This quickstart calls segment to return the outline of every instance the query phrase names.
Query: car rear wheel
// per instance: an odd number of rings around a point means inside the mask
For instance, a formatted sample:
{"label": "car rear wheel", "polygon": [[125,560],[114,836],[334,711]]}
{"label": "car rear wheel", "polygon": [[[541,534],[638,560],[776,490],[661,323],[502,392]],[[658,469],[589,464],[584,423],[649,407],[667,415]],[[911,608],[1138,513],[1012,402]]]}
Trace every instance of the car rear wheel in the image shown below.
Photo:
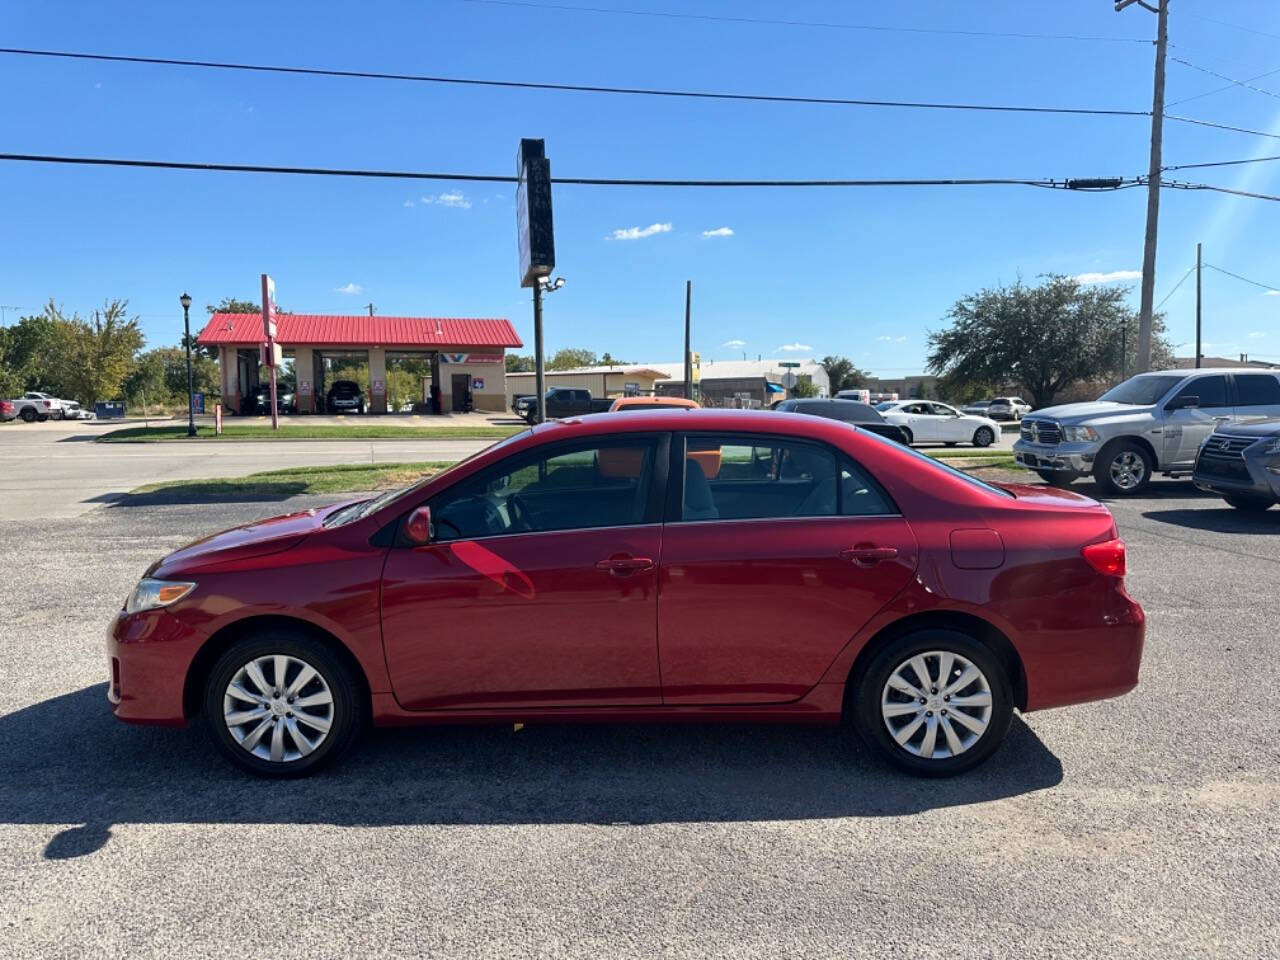
{"label": "car rear wheel", "polygon": [[20,416],[23,421],[28,423],[35,422],[37,418],[36,412],[31,407],[26,407],[21,411]]}
{"label": "car rear wheel", "polygon": [[1150,454],[1140,445],[1131,441],[1122,441],[1105,449],[1095,462],[1094,476],[1099,485],[1110,494],[1121,496],[1138,494],[1150,483],[1153,464]]}
{"label": "car rear wheel", "polygon": [[282,630],[268,630],[235,643],[217,660],[205,684],[204,716],[209,732],[224,755],[240,768],[261,776],[288,778],[309,775],[337,758],[355,741],[365,722],[360,689],[351,672],[328,647],[307,637]]}
{"label": "car rear wheel", "polygon": [[1006,736],[1013,713],[1010,681],[1000,660],[984,645],[966,633],[947,629],[926,629],[897,638],[876,653],[856,684],[852,712],[861,737],[889,763],[915,775],[933,777],[950,776],[969,770],[988,759]]}
{"label": "car rear wheel", "polygon": [[1232,507],[1245,512],[1258,513],[1264,512],[1272,506],[1274,501],[1264,498],[1238,494],[1224,496],[1225,501]]}
{"label": "car rear wheel", "polygon": [[984,426],[977,429],[973,437],[973,444],[978,447],[986,447],[994,443],[995,438],[994,433],[991,428]]}
{"label": "car rear wheel", "polygon": [[911,446],[914,441],[914,437],[912,431],[906,427],[901,427],[901,429],[904,439],[905,444]]}

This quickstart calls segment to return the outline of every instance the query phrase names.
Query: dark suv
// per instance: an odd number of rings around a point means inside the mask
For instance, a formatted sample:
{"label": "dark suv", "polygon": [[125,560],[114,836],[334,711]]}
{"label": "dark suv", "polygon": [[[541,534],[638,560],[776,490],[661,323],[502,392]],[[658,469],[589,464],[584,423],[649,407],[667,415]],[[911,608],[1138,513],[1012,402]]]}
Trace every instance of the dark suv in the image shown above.
{"label": "dark suv", "polygon": [[1193,482],[1197,488],[1222,496],[1229,505],[1241,510],[1261,512],[1280,500],[1280,419],[1269,419],[1246,424],[1222,424],[1204,442],[1199,449],[1194,469]]}
{"label": "dark suv", "polygon": [[365,402],[363,394],[359,386],[356,382],[348,380],[338,380],[328,389],[326,410],[330,413],[337,413],[354,412],[363,414],[365,410]]}
{"label": "dark suv", "polygon": [[807,414],[852,423],[863,429],[903,444],[908,444],[908,439],[901,427],[886,421],[877,409],[860,402],[846,399],[799,398],[785,400],[773,406],[774,411]]}

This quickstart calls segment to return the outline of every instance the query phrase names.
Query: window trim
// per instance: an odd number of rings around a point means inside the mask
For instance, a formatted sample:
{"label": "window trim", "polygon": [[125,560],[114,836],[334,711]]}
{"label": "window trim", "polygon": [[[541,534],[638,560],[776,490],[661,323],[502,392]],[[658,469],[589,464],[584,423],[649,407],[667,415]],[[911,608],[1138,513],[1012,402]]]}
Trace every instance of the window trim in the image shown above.
{"label": "window trim", "polygon": [[[667,481],[671,435],[669,431],[636,431],[566,439],[538,445],[513,453],[478,471],[460,479],[422,501],[415,502],[386,526],[395,532],[389,547],[416,548],[516,536],[532,536],[590,530],[634,528],[662,523],[664,489]],[[611,524],[485,534],[474,537],[442,539],[434,536],[429,544],[413,543],[403,533],[409,515],[420,506],[426,505],[434,508],[434,503],[461,484],[470,482],[487,483],[497,475],[520,467],[511,467],[512,461],[528,457],[534,462],[582,449],[598,449],[605,446],[623,446],[639,440],[652,445],[654,454],[643,514],[639,521],[622,524]]]}
{"label": "window trim", "polygon": [[[838,447],[818,439],[758,433],[739,433],[732,431],[683,431],[672,434],[669,453],[667,493],[662,523],[667,524],[701,524],[728,523],[872,519],[879,518],[903,517],[901,508],[885,486],[862,462]],[[683,464],[686,458],[689,438],[712,438],[731,437],[755,445],[799,444],[817,448],[833,456],[836,469],[836,512],[832,514],[797,516],[722,518],[699,520],[687,520],[682,517],[684,493],[684,475]],[[843,514],[843,486],[839,481],[842,461],[846,461],[864,474],[892,510],[881,514]],[[682,469],[672,471],[669,466],[678,461]]]}

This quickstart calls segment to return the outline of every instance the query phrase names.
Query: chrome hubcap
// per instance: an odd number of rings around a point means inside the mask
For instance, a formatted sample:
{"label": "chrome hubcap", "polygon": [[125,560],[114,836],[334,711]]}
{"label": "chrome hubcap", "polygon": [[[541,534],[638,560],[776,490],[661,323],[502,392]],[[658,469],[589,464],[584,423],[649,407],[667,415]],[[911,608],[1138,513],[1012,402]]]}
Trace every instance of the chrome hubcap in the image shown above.
{"label": "chrome hubcap", "polygon": [[992,694],[987,678],[977,666],[960,655],[947,651],[928,651],[902,662],[891,674],[882,691],[882,717],[889,734],[900,747],[913,755],[927,759],[943,759],[960,755],[973,747],[985,733],[991,718]]}
{"label": "chrome hubcap", "polygon": [[1134,489],[1141,483],[1145,476],[1146,470],[1145,464],[1141,457],[1132,451],[1126,451],[1114,458],[1110,466],[1110,476],[1117,487],[1124,490]]}
{"label": "chrome hubcap", "polygon": [[307,756],[320,746],[328,736],[334,717],[333,696],[328,684],[315,668],[299,658],[280,653],[256,658],[243,665],[234,675],[224,694],[224,721],[231,735],[243,749],[261,759],[279,763],[289,762]]}

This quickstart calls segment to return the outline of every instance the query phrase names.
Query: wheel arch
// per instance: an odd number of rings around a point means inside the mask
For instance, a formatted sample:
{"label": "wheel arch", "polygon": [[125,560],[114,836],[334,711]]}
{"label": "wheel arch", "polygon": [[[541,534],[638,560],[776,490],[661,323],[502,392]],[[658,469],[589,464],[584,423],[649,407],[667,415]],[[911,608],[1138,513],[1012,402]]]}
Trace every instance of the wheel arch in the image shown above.
{"label": "wheel arch", "polygon": [[224,626],[209,637],[196,654],[188,668],[183,687],[183,715],[188,720],[200,712],[206,679],[219,657],[237,641],[256,632],[267,629],[286,630],[302,635],[325,646],[345,664],[361,690],[362,701],[366,713],[371,710],[372,699],[370,682],[359,660],[345,644],[331,633],[308,621],[287,615],[257,615],[238,620]]}
{"label": "wheel arch", "polygon": [[869,639],[856,656],[845,682],[844,710],[846,717],[851,716],[851,700],[863,673],[877,653],[892,641],[908,634],[927,629],[949,629],[964,633],[987,646],[1000,660],[1005,669],[1013,692],[1014,705],[1025,711],[1027,702],[1027,682],[1025,669],[1021,657],[1005,633],[988,621],[972,613],[950,610],[936,610],[908,615],[885,626]]}

